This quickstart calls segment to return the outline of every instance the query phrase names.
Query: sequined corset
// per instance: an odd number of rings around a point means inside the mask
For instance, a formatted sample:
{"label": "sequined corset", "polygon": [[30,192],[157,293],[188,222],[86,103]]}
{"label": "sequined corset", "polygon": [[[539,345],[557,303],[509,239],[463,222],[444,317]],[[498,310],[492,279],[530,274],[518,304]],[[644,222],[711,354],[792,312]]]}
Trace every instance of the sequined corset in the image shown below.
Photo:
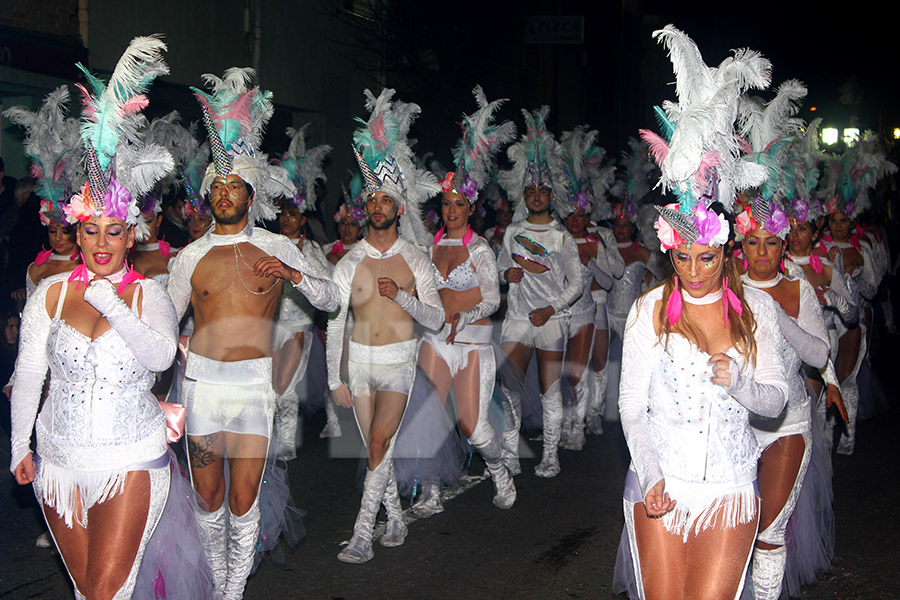
{"label": "sequined corset", "polygon": [[649,393],[650,399],[649,419],[651,432],[663,474],[676,477],[682,481],[743,484],[755,480],[758,454],[758,444],[748,422],[748,411],[728,394],[724,388],[711,382],[712,370],[707,364],[709,355],[697,349],[683,337],[676,333],[669,336],[668,350],[663,350],[661,345],[656,346]]}
{"label": "sequined corset", "polygon": [[154,375],[142,366],[127,349],[125,343],[115,330],[111,329],[92,341],[60,319],[54,319],[51,324],[48,341],[48,357],[50,369],[50,394],[39,416],[37,426],[38,450],[42,457],[61,466],[77,469],[93,470],[123,466],[157,458],[166,451],[165,417],[150,389],[154,382]]}

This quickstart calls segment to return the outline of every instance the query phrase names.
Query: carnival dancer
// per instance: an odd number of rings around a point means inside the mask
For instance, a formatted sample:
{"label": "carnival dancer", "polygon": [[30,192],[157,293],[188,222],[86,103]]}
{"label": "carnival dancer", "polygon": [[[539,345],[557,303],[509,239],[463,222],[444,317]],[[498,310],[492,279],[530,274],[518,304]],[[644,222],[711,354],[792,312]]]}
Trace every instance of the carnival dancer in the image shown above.
{"label": "carnival dancer", "polygon": [[484,236],[489,242],[495,254],[499,253],[506,229],[512,221],[512,211],[507,200],[504,196],[503,189],[496,181],[492,181],[486,187],[483,192],[484,196],[494,212],[496,223],[494,226],[485,231]]}
{"label": "carnival dancer", "polygon": [[501,328],[502,349],[512,369],[505,369],[503,385],[512,407],[513,422],[504,435],[505,460],[513,475],[520,473],[518,458],[518,439],[522,416],[521,380],[515,380],[526,372],[532,353],[536,351],[541,399],[543,430],[542,460],[534,469],[539,477],[555,477],[559,472],[558,447],[563,416],[561,382],[564,353],[568,337],[567,322],[570,307],[583,292],[583,276],[576,242],[551,213],[554,201],[560,202],[568,196],[559,146],[545,125],[550,107],[544,106],[533,113],[523,110],[527,131],[507,152],[513,168],[500,174],[500,181],[516,204],[514,222],[507,228],[498,262],[500,277],[510,284],[507,312]]}
{"label": "carnival dancer", "polygon": [[[171,365],[176,346],[177,322],[172,305],[163,287],[134,273],[126,264],[126,255],[142,226],[136,199],[173,167],[172,159],[162,147],[146,146],[132,136],[136,108],[146,106],[145,90],[156,77],[169,71],[161,56],[166,47],[156,36],[134,38],[106,84],[83,69],[91,89],[81,87],[85,103],[82,137],[86,152],[87,180],[63,210],[76,227],[84,262],[70,274],[60,273],[43,280],[26,305],[12,406],[12,469],[20,485],[32,482],[48,525],[75,588],[75,598],[132,598],[145,548],[166,504],[170,482],[165,415],[150,391],[154,373]],[[43,381],[50,368],[50,392],[35,423]],[[33,459],[28,447],[33,429],[37,435],[37,453]],[[116,172],[114,163],[133,165]]]}
{"label": "carnival dancer", "polygon": [[[307,368],[316,334],[315,323],[317,312],[306,297],[291,286],[284,286],[276,324],[273,359],[274,388],[277,395],[274,424],[276,456],[290,460],[296,457],[296,439],[300,398],[298,387],[304,376],[308,382],[320,370],[314,369],[311,373]],[[307,124],[297,130],[288,127],[287,134],[291,139],[288,150],[281,159],[280,165],[286,169],[297,190],[295,195],[280,199],[279,225],[282,234],[295,244],[310,264],[323,273],[331,275],[332,267],[318,243],[306,236],[307,211],[314,209],[316,199],[315,190],[317,179],[327,180],[322,168],[323,162],[331,150],[331,146],[323,145],[307,149],[306,144]],[[340,424],[329,414],[326,429],[336,427],[338,436]]]}
{"label": "carnival dancer", "polygon": [[[226,599],[241,598],[252,564],[260,529],[259,493],[271,436],[275,397],[272,387],[272,330],[283,281],[289,281],[320,310],[333,310],[336,305],[336,289],[332,282],[313,268],[289,239],[254,226],[255,222],[275,217],[274,197],[294,196],[295,190],[284,169],[271,165],[258,149],[264,124],[273,113],[270,93],[248,86],[255,72],[248,68],[231,68],[221,79],[208,73],[203,79],[212,87],[212,94],[193,89],[202,109],[213,156],[198,193],[209,193],[215,228],[184,248],[170,265],[169,292],[180,318],[191,305],[195,321],[186,367],[183,396],[187,410],[186,433],[192,480],[199,497],[206,505],[196,510],[217,593]],[[224,470],[227,456],[229,475],[227,491]],[[242,109],[251,106],[249,118]]]}
{"label": "carnival dancer", "polygon": [[[326,346],[329,384],[335,404],[353,409],[366,448],[368,464],[360,508],[348,546],[337,555],[340,561],[361,564],[373,558],[372,531],[382,501],[385,505],[389,523],[380,544],[387,547],[403,545],[406,535],[393,468],[393,443],[402,421],[415,375],[417,341],[414,335],[415,322],[433,331],[442,328],[444,314],[429,260],[416,244],[428,244],[419,210],[422,202],[440,190],[437,180],[428,172],[416,167],[407,140],[408,129],[420,110],[417,105],[393,100],[394,90],[385,88],[377,98],[365,89],[366,106],[371,116],[354,135],[354,151],[365,181],[368,235],[351,249],[336,265],[333,278],[339,289],[339,312],[329,321]],[[354,319],[348,346],[346,380],[341,369],[348,310],[353,309]]]}
{"label": "carnival dancer", "polygon": [[323,249],[328,261],[335,266],[339,260],[352,249],[355,245],[366,233],[367,219],[365,209],[364,188],[362,178],[359,174],[351,175],[349,192],[342,184],[344,201],[340,206],[334,217],[338,234],[338,239],[324,246]]}
{"label": "carnival dancer", "polygon": [[[757,444],[749,425],[750,412],[773,418],[781,413],[788,398],[775,303],[766,293],[743,286],[734,260],[725,252],[731,229],[720,202],[729,205],[737,189],[762,184],[766,171],[740,163],[732,135],[738,97],[745,87],[767,87],[770,63],[752,51],[739,50],[716,69],[707,68],[695,44],[670,24],[653,35],[668,46],[675,69],[679,104],[669,103],[663,117],[664,138],[642,131],[662,171],[661,185],[677,194],[680,202],[662,207],[656,225],[661,246],[669,252],[675,273],[633,303],[625,329],[619,403],[622,424],[633,462],[626,478],[624,506],[628,544],[640,598],[736,598],[740,595],[759,520],[759,501],[755,492]],[[703,157],[712,151],[718,154],[717,166],[709,170]]]}
{"label": "carnival dancer", "polygon": [[47,227],[50,249],[41,251],[26,271],[25,286],[27,300],[44,278],[60,273],[70,272],[80,263],[74,230],[65,217],[63,208],[71,195],[84,153],[79,134],[78,120],[65,116],[69,95],[67,86],[59,86],[45,98],[40,109],[34,113],[22,107],[12,107],[3,113],[12,123],[22,126],[27,131],[24,143],[25,152],[32,163],[32,172],[36,178],[34,191],[41,199],[39,213],[41,223]]}
{"label": "carnival dancer", "polygon": [[[500,300],[496,261],[487,241],[472,231],[468,221],[474,213],[479,188],[489,180],[492,166],[490,158],[515,136],[515,125],[508,121],[495,126],[491,117],[505,100],[488,102],[480,85],[473,90],[479,110],[462,118],[463,135],[454,151],[455,171],[448,172],[442,182],[442,225],[429,252],[438,290],[445,312],[445,324],[439,333],[426,333],[419,354],[419,366],[428,376],[443,404],[453,388],[461,432],[481,455],[493,480],[495,488],[494,506],[504,509],[511,508],[516,498],[516,490],[508,469],[502,459],[500,439],[489,420],[489,409],[496,377],[496,360],[492,343],[492,328],[490,317],[499,307]],[[417,516],[422,512],[433,514],[442,508],[436,482],[423,482],[424,492],[420,510],[413,506]]]}
{"label": "carnival dancer", "polygon": [[615,278],[609,272],[621,274],[621,266],[608,229],[588,231],[592,215],[608,217],[609,206],[604,197],[614,178],[614,166],[602,166],[605,150],[596,145],[597,132],[584,126],[579,126],[571,131],[564,132],[561,138],[565,167],[567,194],[564,201],[559,202],[560,216],[567,230],[576,242],[582,267],[583,287],[581,295],[570,308],[565,363],[565,373],[567,388],[574,391],[574,398],[565,406],[560,443],[561,447],[571,450],[581,450],[585,442],[585,423],[590,405],[592,431],[599,434],[602,423],[598,416],[601,411],[592,402],[591,378],[586,371],[596,339],[603,335],[595,332],[597,308],[593,291],[602,291],[599,281],[608,287]]}

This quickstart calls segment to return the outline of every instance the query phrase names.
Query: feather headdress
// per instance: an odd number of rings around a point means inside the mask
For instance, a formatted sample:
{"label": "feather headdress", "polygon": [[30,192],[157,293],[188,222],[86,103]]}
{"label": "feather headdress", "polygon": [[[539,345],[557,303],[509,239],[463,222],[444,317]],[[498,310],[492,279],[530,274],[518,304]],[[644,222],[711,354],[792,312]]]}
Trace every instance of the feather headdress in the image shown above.
{"label": "feather headdress", "polygon": [[853,220],[871,207],[870,191],[875,188],[880,178],[897,172],[897,167],[893,162],[889,161],[879,147],[879,139],[870,131],[866,131],[860,137],[859,141],[846,149],[841,157],[826,157],[823,169],[823,176],[817,192],[820,198],[826,199],[825,209],[827,213],[842,213]]}
{"label": "feather headdress", "polygon": [[38,111],[33,112],[21,107],[12,107],[3,113],[11,122],[24,128],[26,132],[24,143],[25,152],[31,162],[31,175],[36,179],[35,192],[41,199],[39,212],[41,221],[45,226],[52,222],[61,226],[68,225],[63,208],[70,197],[77,183],[76,179],[82,176],[80,166],[83,154],[78,120],[66,116],[69,93],[68,88],[64,85],[57,88],[46,97]]}
{"label": "feather headdress", "polygon": [[548,106],[544,106],[532,112],[523,109],[522,113],[526,124],[526,131],[517,142],[508,147],[507,156],[513,164],[512,169],[500,173],[499,182],[506,190],[514,208],[513,221],[521,221],[527,217],[527,209],[524,202],[524,191],[527,186],[547,186],[552,190],[555,202],[564,201],[568,193],[559,144],[547,128],[546,121],[550,110]]}
{"label": "feather headdress", "polygon": [[364,91],[366,108],[370,113],[368,120],[355,119],[361,126],[353,135],[354,152],[364,180],[366,196],[380,190],[390,195],[405,207],[399,234],[409,241],[423,247],[430,245],[430,237],[421,219],[421,204],[442,191],[437,178],[430,172],[416,165],[407,137],[411,125],[422,109],[416,104],[393,100],[395,90],[385,88],[376,98],[368,88]]}
{"label": "feather headdress", "polygon": [[[659,184],[664,191],[671,190],[679,201],[675,208],[661,209],[660,238],[664,247],[671,248],[673,242],[724,243],[728,236],[728,224],[721,215],[711,216],[710,205],[717,201],[730,211],[737,191],[761,185],[765,180],[768,171],[761,165],[740,160],[740,145],[734,130],[739,98],[748,89],[765,89],[770,83],[771,63],[756,52],[747,49],[734,51],[734,56],[726,59],[716,68],[707,67],[694,41],[670,24],[652,35],[668,48],[675,74],[678,103],[667,101],[656,113],[663,131],[662,137],[647,130],[641,130],[642,139],[648,144],[662,174]],[[723,236],[715,220],[726,229]]]}
{"label": "feather headdress", "polygon": [[493,124],[494,114],[507,99],[488,102],[481,86],[476,86],[473,91],[479,109],[471,115],[463,115],[461,124],[462,135],[454,150],[454,159],[455,171],[448,172],[441,183],[442,190],[463,194],[471,204],[475,202],[479,191],[489,184],[494,163],[493,157],[503,145],[507,144],[515,138],[515,124],[510,121],[506,121],[498,125]]}
{"label": "feather headdress", "polygon": [[649,157],[647,149],[641,142],[634,138],[629,138],[628,142],[629,150],[621,153],[619,161],[618,178],[609,193],[616,199],[616,203],[612,211],[615,218],[628,218],[637,226],[639,221],[636,217],[641,210],[643,202],[652,187],[651,177],[658,171],[657,167]]}
{"label": "feather headdress", "polygon": [[364,207],[366,194],[361,173],[351,173],[348,190],[347,186],[342,183],[342,193],[344,201],[339,208],[334,217],[335,222],[340,222],[346,219],[354,220],[359,226],[364,228],[367,223],[367,217]]}
{"label": "feather headdress", "polygon": [[140,216],[138,199],[151,190],[175,166],[171,154],[160,145],[147,143],[142,139],[141,129],[147,124],[141,112],[149,103],[144,93],[158,76],[169,73],[162,56],[167,47],[158,36],[134,37],[118,62],[108,82],[103,82],[81,65],[77,65],[85,75],[90,89],[80,84],[75,84],[82,93],[83,101],[81,135],[86,154],[87,182],[72,198],[66,210],[70,220],[84,221],[93,216],[117,217],[136,227],[138,241],[145,239],[147,228]]}
{"label": "feather headdress", "polygon": [[317,179],[327,180],[321,165],[333,148],[328,145],[320,145],[308,150],[305,141],[308,124],[304,124],[299,130],[290,127],[286,129],[286,133],[291,139],[288,150],[281,159],[281,166],[286,169],[291,180],[295,184],[296,192],[290,200],[302,213],[315,208],[315,187]]}
{"label": "feather headdress", "polygon": [[563,133],[560,139],[563,172],[566,182],[566,196],[557,203],[559,215],[562,219],[579,209],[595,220],[608,218],[612,216],[609,204],[605,200],[615,176],[615,165],[602,165],[607,152],[597,144],[598,131],[588,129],[587,125],[580,125],[569,131]]}
{"label": "feather headdress", "polygon": [[212,155],[212,161],[207,168],[199,190],[201,194],[207,194],[214,179],[234,174],[253,187],[254,195],[249,211],[249,224],[275,219],[277,208],[273,199],[280,197],[293,197],[296,191],[286,172],[282,167],[270,164],[267,156],[260,151],[265,126],[273,114],[272,94],[257,87],[249,87],[256,72],[251,68],[232,67],[226,70],[222,78],[212,74],[203,74],[203,80],[210,89],[210,93],[191,87],[203,113],[203,121],[208,133]]}

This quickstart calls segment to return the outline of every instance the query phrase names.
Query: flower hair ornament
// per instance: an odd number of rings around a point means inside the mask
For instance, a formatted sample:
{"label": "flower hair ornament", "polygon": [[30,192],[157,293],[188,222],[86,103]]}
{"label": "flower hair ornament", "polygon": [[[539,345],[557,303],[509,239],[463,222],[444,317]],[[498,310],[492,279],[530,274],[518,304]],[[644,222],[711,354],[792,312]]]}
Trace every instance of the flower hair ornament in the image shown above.
{"label": "flower hair ornament", "polygon": [[441,192],[441,188],[437,179],[432,173],[416,165],[407,136],[412,123],[422,110],[417,104],[393,100],[395,90],[385,88],[376,98],[368,88],[364,91],[366,108],[370,113],[368,120],[356,119],[360,126],[353,135],[353,151],[364,180],[366,196],[380,190],[388,194],[404,208],[404,217],[399,225],[399,235],[415,245],[425,248],[430,244],[430,237],[421,219],[421,204]]}
{"label": "flower hair ornament", "polygon": [[174,168],[174,161],[168,150],[158,144],[145,142],[140,129],[147,121],[140,113],[150,102],[144,93],[157,77],[169,73],[162,56],[167,47],[158,36],[134,37],[118,62],[107,84],[79,64],[75,65],[86,75],[87,87],[76,83],[83,96],[81,135],[86,157],[87,182],[74,194],[65,210],[70,222],[83,221],[100,216],[119,218],[135,228],[138,241],[144,240],[148,232],[146,225],[140,217],[138,199],[148,192]]}
{"label": "flower hair ornament", "polygon": [[786,213],[776,202],[767,200],[760,196],[752,199],[736,217],[735,222],[735,239],[739,241],[759,226],[784,241],[790,230],[790,222]]}
{"label": "flower hair ornament", "polygon": [[25,153],[31,162],[30,172],[36,181],[34,192],[41,198],[39,213],[42,224],[48,226],[51,222],[59,226],[69,226],[63,207],[72,194],[76,178],[83,178],[81,164],[84,153],[77,119],[66,116],[69,93],[68,88],[64,85],[58,87],[44,99],[39,110],[34,112],[21,107],[11,107],[3,113],[11,122],[24,128],[26,132],[24,143]]}
{"label": "flower hair ornament", "polygon": [[682,243],[696,243],[718,246],[728,241],[729,226],[725,218],[709,208],[715,202],[720,202],[725,209],[731,211],[736,191],[759,186],[766,180],[767,170],[763,165],[741,160],[741,147],[735,135],[735,123],[740,95],[750,88],[763,89],[769,86],[771,63],[757,53],[749,50],[737,50],[716,68],[708,67],[692,39],[671,25],[652,34],[668,48],[675,74],[678,103],[667,101],[656,112],[663,136],[644,129],[640,132],[662,174],[658,184],[664,191],[671,190],[679,202],[656,208],[661,215],[654,225],[663,250],[671,249]]}
{"label": "flower hair ornament", "polygon": [[262,90],[258,87],[249,87],[256,72],[251,68],[232,67],[226,70],[222,78],[212,74],[203,74],[203,80],[210,89],[210,93],[192,87],[195,97],[201,105],[204,125],[208,133],[212,160],[206,170],[199,189],[200,194],[207,194],[216,176],[223,179],[232,174],[237,175],[255,191],[249,209],[248,226],[275,218],[278,212],[274,199],[280,197],[293,197],[296,190],[285,169],[269,163],[267,156],[260,151],[265,126],[274,112],[271,92]]}
{"label": "flower hair ornament", "polygon": [[299,209],[301,213],[314,209],[316,200],[315,187],[317,180],[328,181],[322,168],[322,164],[333,148],[328,145],[320,145],[308,150],[306,144],[306,132],[310,124],[306,123],[300,129],[286,128],[286,134],[292,139],[287,152],[282,156],[280,164],[287,172],[296,189],[296,193],[287,199]]}
{"label": "flower hair ornament", "polygon": [[357,173],[352,173],[350,178],[349,189],[342,183],[342,193],[344,201],[340,206],[338,210],[333,217],[335,222],[338,223],[348,218],[356,222],[359,227],[364,228],[367,226],[367,216],[364,207],[365,199],[364,186],[361,174]]}
{"label": "flower hair ornament", "polygon": [[562,134],[560,141],[563,175],[565,179],[566,195],[557,199],[556,205],[559,216],[564,218],[578,210],[583,210],[593,221],[609,218],[612,214],[605,199],[615,178],[615,165],[602,165],[607,151],[596,143],[598,135],[597,130],[588,130],[587,126],[582,125]]}
{"label": "flower hair ornament", "polygon": [[510,121],[506,121],[500,124],[493,124],[494,114],[507,99],[500,99],[489,103],[480,85],[476,85],[473,92],[478,108],[472,115],[463,115],[461,123],[462,136],[458,141],[453,151],[455,170],[447,172],[441,183],[442,191],[463,194],[471,205],[477,200],[479,190],[485,188],[491,181],[491,175],[495,166],[493,158],[503,145],[513,141],[516,133],[515,124]]}
{"label": "flower hair ornament", "polygon": [[552,133],[548,130],[546,122],[550,110],[547,105],[532,112],[521,110],[527,127],[525,133],[507,149],[507,156],[514,167],[499,174],[499,182],[506,190],[513,207],[513,222],[520,221],[527,217],[527,209],[525,205],[523,191],[528,186],[546,186],[552,190],[555,203],[565,202],[568,192],[562,157],[562,151]]}

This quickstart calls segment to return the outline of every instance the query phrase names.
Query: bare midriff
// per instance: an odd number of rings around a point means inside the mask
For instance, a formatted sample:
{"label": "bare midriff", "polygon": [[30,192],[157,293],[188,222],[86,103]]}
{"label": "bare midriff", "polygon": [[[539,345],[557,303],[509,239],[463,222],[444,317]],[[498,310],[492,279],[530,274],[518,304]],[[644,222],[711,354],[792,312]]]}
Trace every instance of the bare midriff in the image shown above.
{"label": "bare midriff", "polygon": [[[451,322],[451,317],[456,313],[461,313],[470,310],[482,301],[481,289],[477,287],[472,289],[461,291],[455,291],[448,288],[439,290],[439,294],[446,314],[445,322]],[[490,318],[484,318],[472,324],[484,325],[482,324],[490,324]]]}
{"label": "bare midriff", "polygon": [[377,259],[366,256],[356,267],[351,286],[350,304],[355,315],[351,340],[358,343],[371,346],[381,346],[406,341],[413,338],[414,322],[407,312],[394,301],[379,294],[378,279],[385,277],[394,280],[400,289],[415,297],[415,279],[411,270],[400,254],[382,259]]}
{"label": "bare midriff", "polygon": [[273,322],[284,282],[274,277],[256,277],[252,268],[256,261],[268,255],[257,247],[247,243],[238,244],[240,252],[236,262],[234,246],[214,246],[196,265],[191,281],[192,289],[191,303],[194,311],[195,328],[190,343],[191,352],[217,361],[230,362],[272,356],[271,342]]}

